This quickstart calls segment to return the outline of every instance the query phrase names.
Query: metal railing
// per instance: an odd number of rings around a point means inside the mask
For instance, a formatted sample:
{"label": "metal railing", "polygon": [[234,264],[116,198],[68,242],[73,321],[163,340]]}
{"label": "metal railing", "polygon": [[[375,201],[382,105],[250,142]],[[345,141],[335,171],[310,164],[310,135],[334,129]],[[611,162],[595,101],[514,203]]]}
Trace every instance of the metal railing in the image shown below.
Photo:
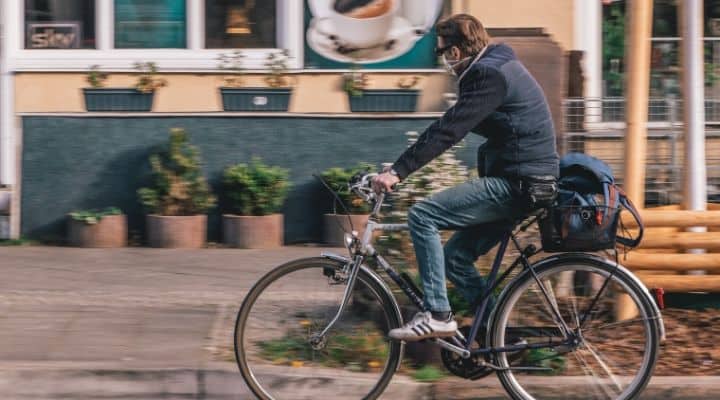
{"label": "metal railing", "polygon": [[[581,98],[567,98],[563,104],[564,117],[563,136],[560,144],[564,151],[576,151],[588,153],[605,161],[612,166],[617,179],[621,184],[624,167],[625,99],[621,98],[587,99]],[[659,205],[679,203],[682,194],[683,148],[682,103],[678,98],[650,98],[648,113],[648,138],[646,184],[646,203]],[[720,201],[720,99],[707,99],[705,103],[706,121],[706,158],[708,182],[708,198],[712,201]]]}

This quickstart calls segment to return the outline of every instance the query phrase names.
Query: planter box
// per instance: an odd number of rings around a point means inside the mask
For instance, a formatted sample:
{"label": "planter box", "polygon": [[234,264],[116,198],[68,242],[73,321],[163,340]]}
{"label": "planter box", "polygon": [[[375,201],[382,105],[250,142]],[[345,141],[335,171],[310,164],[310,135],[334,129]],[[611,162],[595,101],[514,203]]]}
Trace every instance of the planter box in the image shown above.
{"label": "planter box", "polygon": [[148,215],[146,219],[147,229],[148,243],[151,247],[168,248],[201,248],[205,247],[207,231],[207,215],[185,216],[170,216]]}
{"label": "planter box", "polygon": [[[353,231],[348,220],[348,215],[340,214],[325,214],[323,217],[323,242],[329,245],[339,247],[345,247],[344,238],[344,233]],[[354,229],[359,232],[361,238],[365,228],[370,215],[359,215],[355,214],[350,216]]]}
{"label": "planter box", "polygon": [[111,215],[102,217],[97,224],[88,224],[83,221],[77,221],[68,215],[68,242],[71,246],[93,248],[114,248],[125,247],[127,244],[127,221],[125,215]]}
{"label": "planter box", "polygon": [[281,112],[287,112],[289,107],[289,102],[292,91],[292,88],[232,88],[222,87],[220,89],[224,111],[258,111]]}
{"label": "planter box", "polygon": [[276,214],[264,216],[245,216],[225,214],[223,217],[223,239],[224,243],[233,247],[248,249],[261,249],[282,247],[283,243],[283,214]]}
{"label": "planter box", "polygon": [[154,93],[143,93],[135,89],[129,88],[85,88],[83,89],[87,111],[96,112],[111,111],[134,112],[149,112],[152,108]]}
{"label": "planter box", "polygon": [[419,94],[419,90],[395,89],[368,89],[363,91],[363,96],[353,96],[348,94],[350,105],[351,112],[415,112]]}

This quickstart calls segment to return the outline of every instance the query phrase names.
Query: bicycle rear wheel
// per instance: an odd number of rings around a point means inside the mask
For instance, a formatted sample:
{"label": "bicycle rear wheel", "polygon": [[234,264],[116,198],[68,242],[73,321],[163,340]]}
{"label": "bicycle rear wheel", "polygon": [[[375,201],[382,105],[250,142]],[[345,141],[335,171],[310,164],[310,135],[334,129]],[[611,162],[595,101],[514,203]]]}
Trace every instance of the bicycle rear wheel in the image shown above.
{"label": "bicycle rear wheel", "polygon": [[337,312],[347,285],[346,276],[342,275],[343,263],[325,258],[308,258],[294,261],[278,267],[259,280],[248,294],[239,311],[235,331],[235,344],[236,358],[243,377],[252,391],[261,399],[374,399],[384,390],[398,366],[401,352],[401,343],[387,339],[387,332],[400,325],[401,319],[393,300],[377,276],[360,269],[350,300],[341,317],[320,343],[311,343],[311,339],[325,328]]}
{"label": "bicycle rear wheel", "polygon": [[[505,370],[498,371],[499,378],[512,398],[525,400],[574,399],[632,399],[639,395],[650,379],[657,359],[660,339],[661,317],[642,287],[624,268],[616,268],[614,263],[587,255],[559,257],[534,267],[538,280],[527,270],[507,287],[498,302],[488,340],[495,348],[519,342],[527,343],[535,348],[524,349],[519,358],[517,353],[497,353],[495,359],[497,365]],[[571,334],[564,335],[565,325]]]}

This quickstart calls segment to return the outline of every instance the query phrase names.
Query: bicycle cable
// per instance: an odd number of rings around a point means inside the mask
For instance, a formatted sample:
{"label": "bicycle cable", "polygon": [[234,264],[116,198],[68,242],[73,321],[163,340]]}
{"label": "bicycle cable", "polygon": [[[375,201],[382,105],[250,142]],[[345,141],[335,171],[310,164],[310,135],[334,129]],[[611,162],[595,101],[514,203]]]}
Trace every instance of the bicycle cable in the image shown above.
{"label": "bicycle cable", "polygon": [[[345,212],[347,216],[350,225],[351,231],[355,231],[352,221],[349,210],[344,203],[337,193],[327,184],[323,178],[316,174],[312,174],[312,176],[318,179],[329,192],[333,195],[335,199],[341,206]],[[344,233],[348,233],[342,225],[336,220],[335,221],[336,223]]]}

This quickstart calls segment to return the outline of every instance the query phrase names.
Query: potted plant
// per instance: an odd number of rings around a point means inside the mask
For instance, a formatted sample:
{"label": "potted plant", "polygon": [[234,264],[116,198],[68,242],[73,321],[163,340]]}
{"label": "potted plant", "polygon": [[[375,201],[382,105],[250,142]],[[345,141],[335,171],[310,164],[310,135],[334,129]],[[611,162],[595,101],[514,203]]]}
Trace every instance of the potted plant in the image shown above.
{"label": "potted plant", "polygon": [[120,209],[113,207],[98,210],[97,209],[77,211],[71,212],[68,216],[68,243],[72,246],[81,247],[104,248],[112,248],[125,247],[127,244],[127,221],[125,216]]}
{"label": "potted plant", "polygon": [[223,54],[219,58],[219,69],[229,72],[224,78],[224,86],[220,88],[224,111],[279,111],[284,112],[288,111],[290,98],[292,91],[291,81],[287,76],[289,54],[286,49],[279,53],[273,52],[267,56],[265,66],[269,71],[269,75],[264,78],[268,87],[242,87],[244,82],[241,76],[244,70],[243,61],[245,57],[240,50],[227,55]]}
{"label": "potted plant", "polygon": [[420,77],[416,76],[400,78],[396,83],[397,89],[368,89],[369,84],[369,80],[366,74],[360,71],[356,66],[351,71],[343,75],[343,88],[348,95],[351,112],[414,112],[416,109],[419,90],[414,88],[420,83]]}
{"label": "potted plant", "polygon": [[283,246],[283,215],[278,213],[285,199],[289,187],[288,178],[288,171],[279,167],[265,165],[259,158],[253,158],[250,164],[236,164],[225,169],[223,176],[223,184],[224,204],[226,212],[223,216],[223,238],[225,243],[232,246],[242,248],[271,248]]}
{"label": "potted plant", "polygon": [[338,196],[350,213],[349,218],[342,207],[338,204],[337,200],[333,197],[333,212],[323,215],[323,241],[327,244],[337,246],[344,246],[344,233],[356,230],[361,235],[368,220],[371,209],[370,205],[349,190],[348,181],[357,173],[363,171],[371,172],[374,168],[369,164],[361,164],[352,168],[330,168],[322,173],[322,178]]}
{"label": "potted plant", "polygon": [[206,232],[207,212],[215,203],[215,198],[211,193],[201,170],[199,152],[197,148],[189,144],[186,132],[178,127],[170,131],[169,145],[166,149],[150,157],[153,186],[139,189],[138,194],[141,201],[149,213],[146,218],[148,243],[152,247],[181,248],[202,248],[206,241]]}
{"label": "potted plant", "polygon": [[135,63],[135,68],[139,73],[136,84],[133,88],[105,88],[105,83],[109,75],[101,71],[99,65],[92,65],[86,79],[91,87],[83,89],[87,111],[101,111],[146,112],[151,111],[155,91],[159,88],[167,85],[167,80],[157,77],[157,66],[154,62]]}

